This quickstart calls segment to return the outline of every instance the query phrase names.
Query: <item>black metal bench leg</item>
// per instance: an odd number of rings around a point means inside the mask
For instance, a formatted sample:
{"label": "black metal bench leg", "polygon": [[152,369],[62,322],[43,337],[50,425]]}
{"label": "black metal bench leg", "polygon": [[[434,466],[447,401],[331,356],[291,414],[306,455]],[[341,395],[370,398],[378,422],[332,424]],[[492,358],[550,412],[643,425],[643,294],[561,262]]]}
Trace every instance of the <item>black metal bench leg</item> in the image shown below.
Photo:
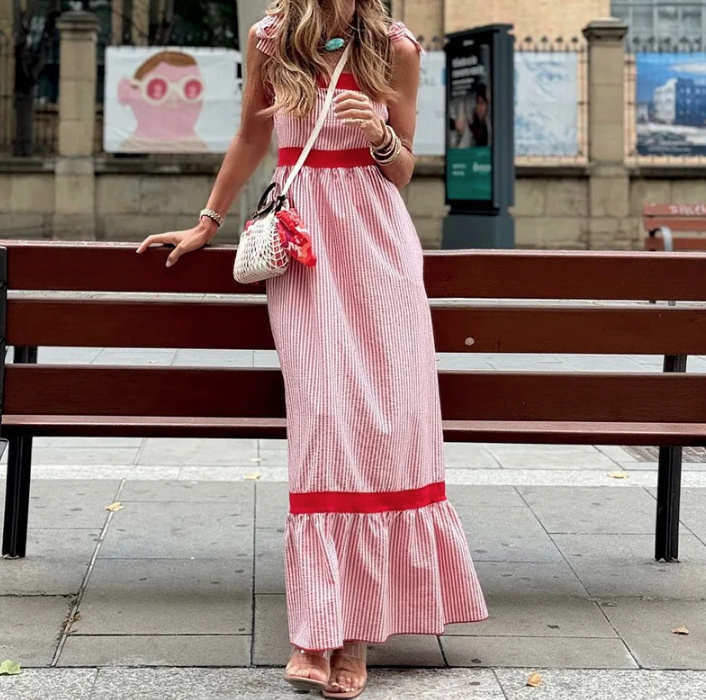
{"label": "black metal bench leg", "polygon": [[[683,450],[681,446],[660,448],[659,455],[655,552],[655,559],[670,562],[678,561],[681,483]],[[664,373],[681,373],[686,372],[687,364],[687,355],[665,356],[664,361]]]}
{"label": "black metal bench leg", "polygon": [[6,487],[5,510],[2,551],[2,556],[6,558],[21,558],[26,556],[26,548],[31,477],[32,437],[22,437],[9,439],[8,466]]}
{"label": "black metal bench leg", "polygon": [[[26,550],[32,460],[32,436],[10,437],[9,442],[4,521],[2,545],[2,558],[25,558]],[[14,363],[36,363],[38,354],[36,347],[14,347]]]}
{"label": "black metal bench leg", "polygon": [[655,559],[669,562],[678,561],[682,460],[682,447],[662,447],[659,453],[659,467],[657,501],[657,515],[655,549]]}

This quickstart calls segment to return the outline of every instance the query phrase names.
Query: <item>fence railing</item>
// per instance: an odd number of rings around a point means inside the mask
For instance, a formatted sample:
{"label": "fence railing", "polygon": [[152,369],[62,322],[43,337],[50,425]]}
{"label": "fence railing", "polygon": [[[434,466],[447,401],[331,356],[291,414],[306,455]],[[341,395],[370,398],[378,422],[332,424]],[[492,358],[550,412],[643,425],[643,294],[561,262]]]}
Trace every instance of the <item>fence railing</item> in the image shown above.
{"label": "fence railing", "polygon": [[569,40],[527,37],[515,43],[515,139],[516,161],[518,165],[571,164],[583,164],[588,162],[588,73],[587,48],[585,42],[575,37]]}
{"label": "fence railing", "polygon": [[58,45],[46,48],[48,55],[40,58],[37,63],[26,61],[17,69],[15,48],[12,38],[0,35],[0,156],[50,156],[56,154],[58,142],[58,64],[52,57],[58,53]]}
{"label": "fence railing", "polygon": [[629,41],[625,62],[625,156],[627,165],[672,165],[699,167],[706,165],[706,53],[702,40],[674,40],[666,38]]}

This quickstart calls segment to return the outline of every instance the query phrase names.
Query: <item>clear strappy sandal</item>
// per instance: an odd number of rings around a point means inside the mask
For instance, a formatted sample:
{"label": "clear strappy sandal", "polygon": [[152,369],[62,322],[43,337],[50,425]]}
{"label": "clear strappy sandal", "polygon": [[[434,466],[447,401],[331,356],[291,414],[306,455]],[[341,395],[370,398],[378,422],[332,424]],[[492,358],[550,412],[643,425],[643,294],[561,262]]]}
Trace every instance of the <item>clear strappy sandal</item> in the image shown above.
{"label": "clear strappy sandal", "polygon": [[291,684],[294,688],[300,691],[318,691],[322,692],[327,686],[327,681],[294,674],[289,671],[292,661],[303,656],[309,656],[309,666],[314,669],[319,670],[328,678],[330,671],[330,650],[320,651],[311,651],[292,646],[292,650],[289,661],[285,670],[284,680]]}
{"label": "clear strappy sandal", "polygon": [[[335,659],[343,659],[345,664],[345,659],[350,659],[353,663],[351,664],[354,669],[358,666],[357,662],[363,661],[364,667],[367,656],[367,644],[364,642],[345,642],[343,648],[334,650],[331,657],[331,663],[335,662]],[[355,689],[349,690],[336,682],[329,681],[326,685],[326,690],[322,690],[322,694],[325,698],[332,699],[340,699],[350,700],[358,697],[365,691],[367,684],[367,668],[361,687]],[[360,672],[356,670],[347,674],[356,677]],[[333,688],[340,688],[340,690],[330,690]],[[333,667],[331,671],[333,675]]]}

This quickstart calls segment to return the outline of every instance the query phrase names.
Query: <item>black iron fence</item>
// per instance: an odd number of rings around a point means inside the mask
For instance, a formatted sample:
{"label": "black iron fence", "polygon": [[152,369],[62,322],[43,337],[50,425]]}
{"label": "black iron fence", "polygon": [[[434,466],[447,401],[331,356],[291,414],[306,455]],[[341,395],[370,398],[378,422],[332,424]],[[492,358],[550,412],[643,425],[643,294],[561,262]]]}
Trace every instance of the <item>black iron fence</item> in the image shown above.
{"label": "black iron fence", "polygon": [[17,48],[11,37],[0,35],[0,155],[21,157],[34,156],[50,156],[56,154],[58,142],[58,36],[48,41],[43,48],[40,56]]}
{"label": "black iron fence", "polygon": [[626,161],[630,164],[669,164],[702,167],[706,164],[706,39],[641,38],[628,40],[625,67],[626,102],[625,111],[625,135]]}

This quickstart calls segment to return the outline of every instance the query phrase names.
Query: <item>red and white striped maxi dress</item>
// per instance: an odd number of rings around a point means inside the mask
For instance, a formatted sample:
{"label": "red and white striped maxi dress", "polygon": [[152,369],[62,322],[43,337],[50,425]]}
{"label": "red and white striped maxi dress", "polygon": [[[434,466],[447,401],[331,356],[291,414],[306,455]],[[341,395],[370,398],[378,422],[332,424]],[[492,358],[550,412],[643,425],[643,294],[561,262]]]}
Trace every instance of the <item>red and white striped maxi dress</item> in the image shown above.
{"label": "red and white striped maxi dress", "polygon": [[[285,572],[290,643],[307,650],[341,647],[345,639],[380,643],[393,634],[442,634],[445,624],[486,619],[487,611],[460,520],[445,496],[443,442],[436,362],[429,306],[422,277],[423,259],[420,241],[399,192],[372,161],[366,141],[359,128],[344,124],[331,112],[306,164],[290,189],[290,201],[311,233],[317,264],[311,269],[293,261],[285,276],[267,281],[269,315],[285,382],[288,427],[288,458],[290,505],[285,534]],[[277,114],[274,122],[280,150],[275,179],[281,186],[310,134],[323,103],[326,89],[320,86],[316,109],[306,119]],[[257,26],[258,48],[271,55],[279,20],[268,16]],[[403,24],[392,24],[391,41],[414,40]],[[338,89],[358,89],[352,74],[343,73]],[[388,116],[384,104],[375,105],[380,116]]]}

